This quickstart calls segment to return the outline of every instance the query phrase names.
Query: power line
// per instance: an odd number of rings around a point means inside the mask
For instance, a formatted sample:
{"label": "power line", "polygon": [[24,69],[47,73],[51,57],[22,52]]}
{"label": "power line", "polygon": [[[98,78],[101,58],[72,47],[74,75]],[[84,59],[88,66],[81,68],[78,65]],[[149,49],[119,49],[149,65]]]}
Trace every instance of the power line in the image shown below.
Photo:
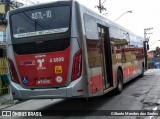
{"label": "power line", "polygon": [[106,0],[104,1],[103,1],[102,5],[107,1],[108,0]]}
{"label": "power line", "polygon": [[31,2],[29,3],[35,4],[35,3],[29,0],[21,0],[25,2]]}

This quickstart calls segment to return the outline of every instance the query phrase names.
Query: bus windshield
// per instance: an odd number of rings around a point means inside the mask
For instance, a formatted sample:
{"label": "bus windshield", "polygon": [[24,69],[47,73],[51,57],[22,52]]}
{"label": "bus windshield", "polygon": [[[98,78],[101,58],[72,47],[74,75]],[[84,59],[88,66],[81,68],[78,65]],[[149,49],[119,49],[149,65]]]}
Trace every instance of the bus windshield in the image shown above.
{"label": "bus windshield", "polygon": [[66,32],[69,28],[70,20],[70,7],[68,6],[59,6],[55,7],[49,7],[37,9],[33,9],[28,11],[23,11],[12,15],[11,18],[12,29],[13,37],[15,38],[19,38],[36,36],[49,34],[60,33]]}

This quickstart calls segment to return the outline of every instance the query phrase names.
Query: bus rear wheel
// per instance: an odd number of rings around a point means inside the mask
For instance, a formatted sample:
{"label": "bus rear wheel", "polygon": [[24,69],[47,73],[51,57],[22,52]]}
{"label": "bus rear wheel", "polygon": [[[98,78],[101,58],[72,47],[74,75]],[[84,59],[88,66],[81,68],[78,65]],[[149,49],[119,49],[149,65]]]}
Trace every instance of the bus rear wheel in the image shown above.
{"label": "bus rear wheel", "polygon": [[120,69],[118,69],[117,72],[117,86],[115,90],[116,92],[116,94],[120,94],[122,92],[123,88],[123,77],[122,73]]}
{"label": "bus rear wheel", "polygon": [[143,71],[142,72],[139,77],[142,78],[144,75],[144,67],[143,66],[141,70]]}

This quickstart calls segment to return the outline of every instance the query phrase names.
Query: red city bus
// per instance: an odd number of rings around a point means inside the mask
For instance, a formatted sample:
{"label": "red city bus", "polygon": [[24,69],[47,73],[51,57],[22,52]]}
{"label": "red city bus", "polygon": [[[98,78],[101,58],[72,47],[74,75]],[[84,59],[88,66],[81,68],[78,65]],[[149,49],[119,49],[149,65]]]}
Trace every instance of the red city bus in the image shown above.
{"label": "red city bus", "polygon": [[122,92],[123,84],[134,78],[143,74],[144,61],[143,38],[136,35],[119,25],[111,21],[99,14],[92,11],[84,6],[73,0],[64,1],[59,1],[48,3],[34,5],[21,8],[10,11],[7,15],[8,24],[6,29],[7,35],[7,41],[8,45],[7,49],[8,59],[10,67],[11,84],[12,94],[14,99],[22,100],[31,99],[36,99],[67,98],[87,97],[100,96],[112,90],[116,90],[117,94]]}

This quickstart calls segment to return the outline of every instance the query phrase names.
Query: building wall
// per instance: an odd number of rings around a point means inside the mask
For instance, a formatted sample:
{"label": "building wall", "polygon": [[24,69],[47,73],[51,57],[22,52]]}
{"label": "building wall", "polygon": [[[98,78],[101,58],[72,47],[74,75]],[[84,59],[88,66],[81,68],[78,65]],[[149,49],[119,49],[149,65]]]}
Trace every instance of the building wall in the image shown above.
{"label": "building wall", "polygon": [[0,13],[4,14],[5,13],[5,9],[4,4],[1,3],[0,6]]}
{"label": "building wall", "polygon": [[[0,15],[4,15],[5,13],[5,5],[2,3],[0,3]],[[0,32],[4,31],[5,30],[5,26],[1,24],[0,25]]]}
{"label": "building wall", "polygon": [[[5,27],[6,29],[5,25],[1,24],[3,23],[1,21],[0,28],[0,42],[3,42],[5,39]],[[5,15],[5,4],[4,3],[0,3],[0,21]],[[15,8],[12,6],[10,6],[10,10],[13,10]],[[3,41],[3,39],[4,39],[4,40]]]}

